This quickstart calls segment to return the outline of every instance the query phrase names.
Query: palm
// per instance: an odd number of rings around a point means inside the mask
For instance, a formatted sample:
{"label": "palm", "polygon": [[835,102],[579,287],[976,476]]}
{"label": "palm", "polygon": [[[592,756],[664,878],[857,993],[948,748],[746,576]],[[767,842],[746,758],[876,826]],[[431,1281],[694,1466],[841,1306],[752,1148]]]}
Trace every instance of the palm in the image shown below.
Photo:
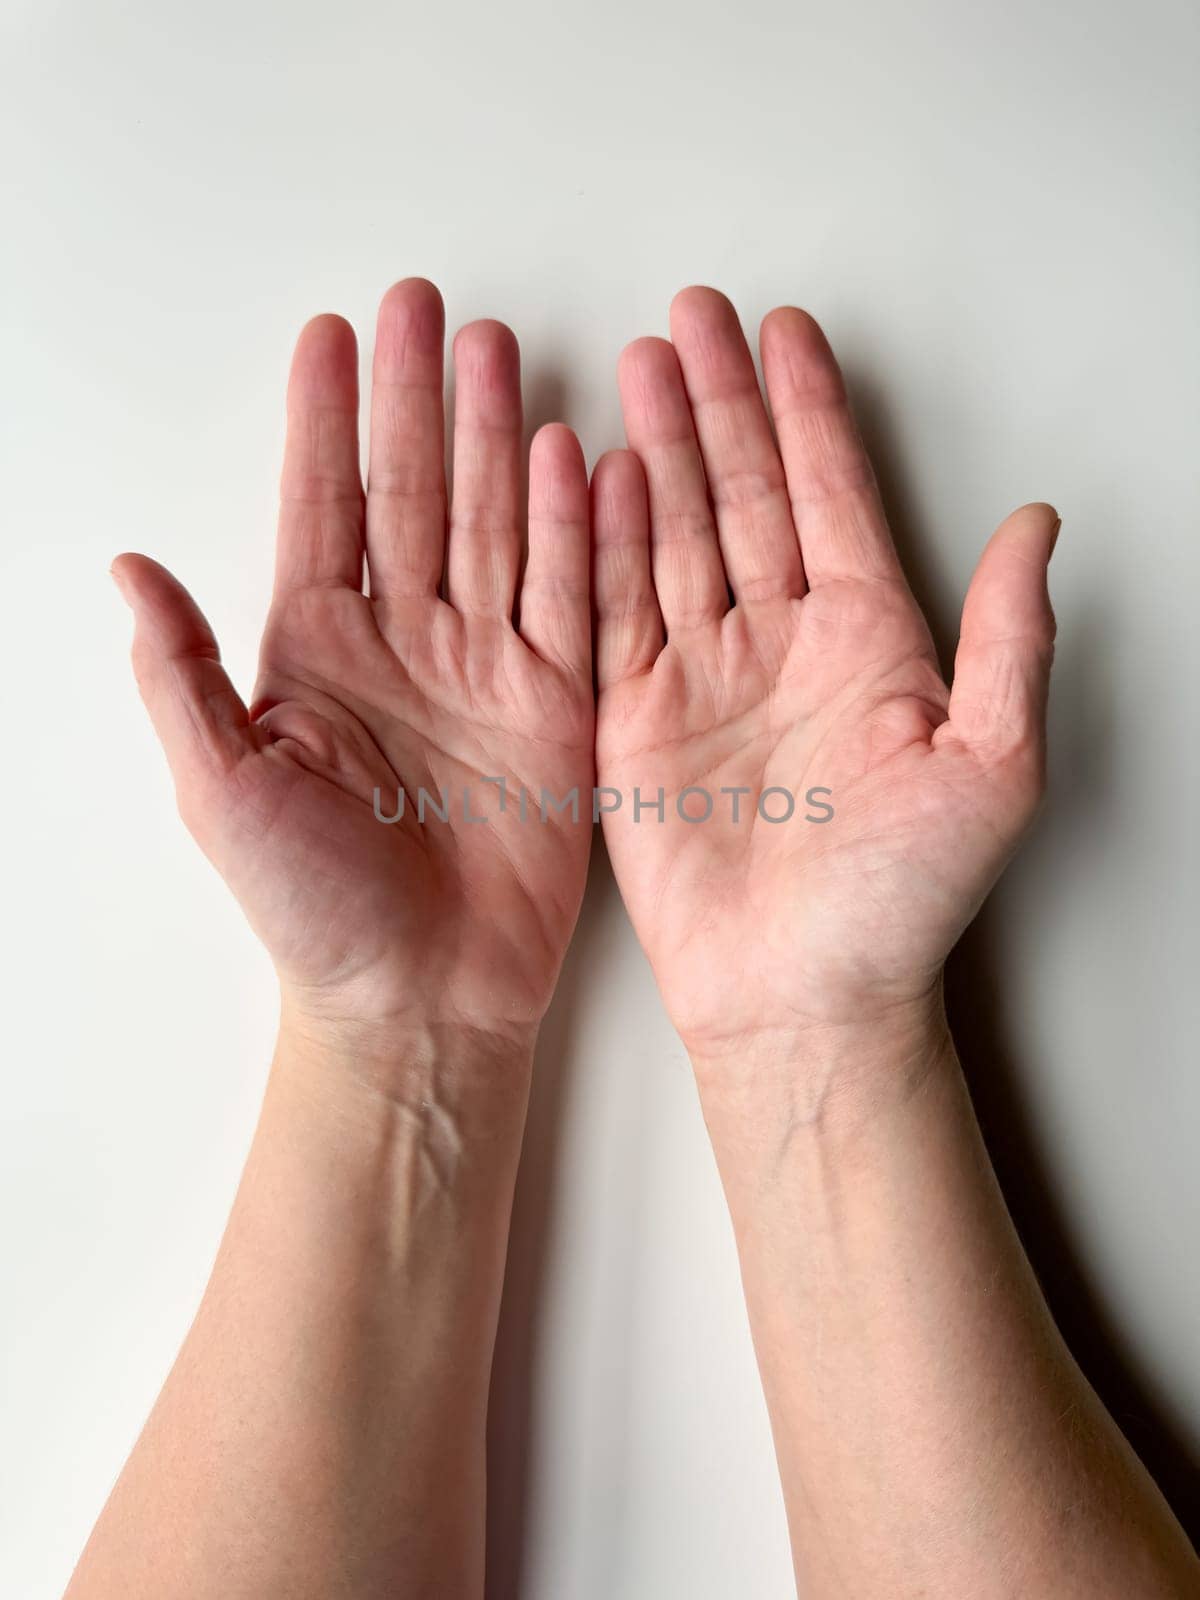
{"label": "palm", "polygon": [[[512,1021],[541,1014],[575,915],[588,831],[548,806],[544,823],[537,805],[542,785],[557,796],[589,785],[592,761],[590,698],[587,683],[539,659],[508,625],[468,630],[459,614],[439,599],[412,604],[392,647],[388,623],[365,597],[320,589],[289,602],[271,621],[262,668],[271,707],[257,720],[271,735],[258,760],[241,769],[225,823],[228,878],[290,982],[312,985],[368,978],[387,1003],[400,1004],[404,994],[437,992],[462,1013],[493,987],[506,997]],[[515,808],[522,784],[533,791],[530,820],[522,823]],[[482,937],[477,906],[495,905],[495,922]],[[504,780],[507,805],[501,813],[499,779]],[[277,820],[264,834],[264,813]]]}
{"label": "palm", "polygon": [[[757,437],[747,418],[749,352],[742,364],[725,304],[692,294],[676,312],[683,378],[693,399],[708,493],[688,509],[682,383],[670,398],[673,354],[660,345],[634,346],[622,375],[628,428],[649,480],[649,508],[636,505],[636,481],[626,465],[603,467],[597,501],[600,583],[606,583],[605,553],[620,547],[628,571],[629,528],[648,516],[652,552],[655,523],[703,530],[708,498],[716,503],[722,553],[735,572],[752,558],[745,519],[728,516],[753,484],[759,568],[731,609],[715,582],[707,598],[691,588],[688,611],[656,636],[653,612],[625,589],[622,614],[643,619],[605,644],[606,595],[602,592],[597,758],[600,783],[623,792],[666,790],[665,822],[623,809],[606,817],[606,834],[619,883],[675,1021],[690,1042],[714,1045],[759,1026],[836,1019],[927,987],[1027,819],[1036,782],[1028,739],[971,743],[969,705],[958,728],[925,624],[898,569],[852,435],[839,440],[828,513],[846,518],[843,489],[860,502],[859,523],[875,539],[874,566],[821,573],[819,536],[806,583],[781,537],[775,583],[762,558],[771,482],[765,414]],[[668,614],[683,570],[672,561],[675,539],[641,573]],[[714,814],[704,823],[682,821],[673,801],[690,786],[713,796]],[[764,821],[755,803],[770,788],[795,796],[795,813],[788,821]],[[722,399],[705,359],[731,384],[743,408],[736,427],[719,415]],[[832,820],[807,822],[828,813],[804,800],[817,787],[835,811]],[[788,800],[782,793],[763,801],[769,816],[782,817]],[[793,511],[784,499],[781,509],[792,549],[797,549]],[[693,530],[687,577],[704,559]],[[743,790],[740,824],[732,821],[732,789]],[[697,816],[708,802],[696,796],[685,807]]]}
{"label": "palm", "polygon": [[[531,494],[576,500],[575,525],[556,517],[552,552],[541,543],[544,526],[531,525],[528,612],[522,633],[513,625],[507,571],[490,594],[477,586],[479,556],[515,571],[519,547],[511,490],[520,425],[514,370],[500,373],[509,436],[504,460],[460,484],[476,526],[484,517],[495,534],[486,551],[460,551],[458,607],[438,596],[440,514],[436,487],[427,496],[428,523],[413,530],[410,510],[425,491],[404,495],[406,524],[388,526],[398,474],[410,485],[441,473],[440,430],[434,424],[432,325],[422,381],[409,383],[427,412],[414,437],[372,447],[372,472],[385,492],[358,496],[344,325],[315,325],[302,343],[292,381],[307,402],[291,419],[277,591],[262,644],[257,692],[248,712],[205,651],[189,656],[202,703],[226,709],[223,760],[204,761],[165,730],[186,820],[235,892],[292,994],[308,1003],[394,1019],[411,1007],[492,1028],[535,1024],[546,1007],[578,907],[590,839],[589,818],[538,806],[542,789],[558,797],[591,784],[592,702],[587,650],[585,484],[578,448],[565,430],[552,430],[536,444]],[[426,286],[400,286],[382,312],[376,391],[393,395],[404,374],[387,373],[388,352],[400,346],[412,361],[414,314],[428,298]],[[467,368],[494,382],[506,337],[484,328],[482,354],[468,353]],[[135,569],[152,605],[155,589],[193,629],[167,574],[140,561]],[[365,539],[374,595],[353,583],[354,538]],[[541,572],[539,561],[565,559],[577,569],[575,585]],[[346,448],[328,460],[330,403]],[[460,431],[472,428],[469,397],[460,401]],[[325,441],[315,437],[311,414],[321,415]],[[521,816],[520,789],[533,795]]]}

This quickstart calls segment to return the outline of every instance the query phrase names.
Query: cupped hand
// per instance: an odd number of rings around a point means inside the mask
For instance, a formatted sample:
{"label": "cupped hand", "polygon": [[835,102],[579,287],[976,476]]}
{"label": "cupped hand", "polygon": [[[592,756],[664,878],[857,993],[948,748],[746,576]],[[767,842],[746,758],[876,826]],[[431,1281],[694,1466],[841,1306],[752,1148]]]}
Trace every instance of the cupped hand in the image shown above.
{"label": "cupped hand", "polygon": [[[274,595],[261,647],[258,684],[248,707],[223,671],[213,633],[187,592],[166,570],[140,554],[119,557],[113,572],[136,617],[133,657],[138,683],[172,768],[182,817],[231,887],[275,962],[288,1006],[319,1019],[460,1024],[489,1032],[524,1032],[544,1014],[579,907],[590,843],[593,736],[586,471],[577,439],[563,426],[542,428],[529,451],[526,513],[518,346],[498,322],[474,322],[456,336],[452,500],[448,503],[444,462],[443,307],[434,286],[415,279],[393,286],[380,306],[374,362],[366,495],[359,466],[356,342],[349,324],[331,315],[313,320],[301,334],[291,370]],[[541,801],[543,789],[556,799],[580,790],[580,819]]]}
{"label": "cupped hand", "polygon": [[[932,993],[944,960],[1031,820],[1043,787],[1044,709],[1055,632],[1045,579],[1058,521],[1049,505],[1029,505],[1010,515],[987,545],[967,594],[952,687],[943,681],[926,623],[903,577],[835,358],[814,320],[795,308],[772,311],[761,328],[761,358],[774,430],[732,305],[711,289],[687,289],[672,304],[670,342],[642,338],[624,352],[618,373],[629,448],[601,458],[592,480],[598,672],[597,782],[624,797],[603,819],[617,880],[672,1017],[694,1054],[717,1056],[763,1035],[874,1018]],[[664,790],[664,820],[645,805]]]}

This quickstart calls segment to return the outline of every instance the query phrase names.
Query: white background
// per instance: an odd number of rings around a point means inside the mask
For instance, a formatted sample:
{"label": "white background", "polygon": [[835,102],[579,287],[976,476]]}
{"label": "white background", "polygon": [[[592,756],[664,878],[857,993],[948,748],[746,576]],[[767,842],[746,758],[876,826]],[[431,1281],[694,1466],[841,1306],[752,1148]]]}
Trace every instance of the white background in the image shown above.
{"label": "white background", "polygon": [[[590,459],[620,437],[612,373],[622,343],[664,326],[669,295],[690,280],[721,284],[750,321],[785,299],[816,311],[845,361],[904,549],[944,638],[984,536],[1016,502],[1050,498],[1065,520],[1051,580],[1060,620],[1051,799],[1042,822],[956,967],[959,1031],[1010,1195],[1075,1349],[1176,1497],[1200,1440],[1197,1006],[1197,261],[1197,20],[1188,0],[937,3],[565,4],[8,3],[3,6],[4,428],[2,581],[4,918],[0,1180],[0,1593],[27,1600],[55,1597],[175,1352],[200,1293],[250,1133],[271,1044],[275,1008],[270,969],[225,890],[183,832],[127,667],[128,618],[106,574],[119,549],[150,550],[187,581],[214,621],[236,679],[249,685],[268,585],[285,366],[296,329],[314,311],[342,310],[368,341],[376,298],[395,277],[422,272],[442,284],[452,323],[491,313],[522,337],[532,423],[560,414],[580,430]],[[601,861],[540,1063],[498,1363],[491,1594],[528,1600],[713,1600],[789,1593],[787,1543],[725,1214],[686,1069]]]}

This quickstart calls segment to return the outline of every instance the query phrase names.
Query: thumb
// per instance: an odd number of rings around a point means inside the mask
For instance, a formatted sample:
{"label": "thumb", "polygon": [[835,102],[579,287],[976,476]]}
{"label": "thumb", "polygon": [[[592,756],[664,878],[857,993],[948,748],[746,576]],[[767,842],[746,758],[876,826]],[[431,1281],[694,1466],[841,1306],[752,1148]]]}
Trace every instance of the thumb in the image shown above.
{"label": "thumb", "polygon": [[1047,589],[1047,568],[1061,524],[1057,512],[1047,504],[1035,503],[1019,508],[1006,519],[987,544],[970,584],[964,607],[949,707],[950,726],[956,738],[993,758],[1022,751],[1035,758],[1039,779],[1044,756],[1046,703],[1056,627]]}
{"label": "thumb", "polygon": [[212,630],[189,593],[164,567],[142,554],[123,554],[114,561],[111,575],[136,618],[131,658],[139,690],[169,763],[178,790],[184,791],[196,781],[226,771],[253,746],[247,709],[221,665],[218,647]]}

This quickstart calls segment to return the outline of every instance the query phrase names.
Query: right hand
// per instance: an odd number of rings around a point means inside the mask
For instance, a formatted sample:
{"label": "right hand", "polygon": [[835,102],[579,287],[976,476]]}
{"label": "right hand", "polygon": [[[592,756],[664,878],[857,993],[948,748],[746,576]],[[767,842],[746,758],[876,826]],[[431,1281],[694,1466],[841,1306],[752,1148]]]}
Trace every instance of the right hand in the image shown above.
{"label": "right hand", "polygon": [[[593,754],[586,471],[577,439],[561,425],[541,429],[529,452],[529,556],[520,595],[520,628],[513,621],[522,539],[522,426],[518,348],[500,323],[476,322],[458,333],[453,503],[447,521],[443,434],[443,308],[434,286],[410,279],[392,288],[381,305],[375,354],[369,477],[365,501],[359,469],[357,359],[353,330],[338,317],[319,317],[302,332],[292,367],[274,599],[263,639],[257,688],[249,709],[222,670],[214,635],[189,595],[163,567],[139,554],[118,557],[113,574],[137,617],[133,654],[138,684],[171,765],[183,819],[237,896],[276,964],[289,1010],[317,1021],[446,1024],[526,1039],[545,1013],[581,900],[590,843]],[[450,792],[450,821],[414,820],[417,787]],[[581,818],[537,811],[542,785],[558,797],[579,787]],[[408,791],[404,821],[388,826],[372,810],[375,787],[385,816],[394,812],[398,784]],[[521,784],[534,796],[529,821],[520,821],[515,802]],[[506,779],[509,806],[499,815],[499,789],[484,779]],[[463,821],[463,791],[486,823]]]}

